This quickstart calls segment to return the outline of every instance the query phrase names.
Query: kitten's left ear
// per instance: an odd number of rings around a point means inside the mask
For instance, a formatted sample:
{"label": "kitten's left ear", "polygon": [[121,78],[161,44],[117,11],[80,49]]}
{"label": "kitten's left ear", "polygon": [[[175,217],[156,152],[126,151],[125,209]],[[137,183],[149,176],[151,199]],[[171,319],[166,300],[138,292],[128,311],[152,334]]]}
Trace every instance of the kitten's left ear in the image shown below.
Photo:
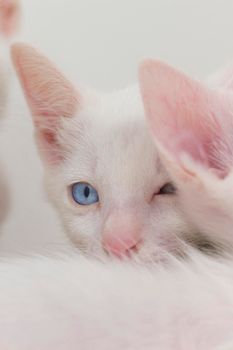
{"label": "kitten's left ear", "polygon": [[46,161],[54,163],[63,159],[64,149],[59,140],[59,132],[62,128],[61,123],[61,117],[72,117],[80,106],[81,96],[69,81],[57,69],[47,58],[28,45],[22,44],[14,44],[12,47],[12,58],[15,67],[34,120],[36,132],[36,136],[42,156]]}
{"label": "kitten's left ear", "polygon": [[74,87],[64,75],[60,72],[58,70],[52,62],[29,45],[19,43],[11,46],[12,59],[20,80],[24,92],[33,116],[72,116],[77,108],[78,102],[78,95]]}
{"label": "kitten's left ear", "polygon": [[225,161],[224,156],[228,157],[230,151],[226,135],[226,131],[229,127],[230,115],[232,108],[233,99],[227,95],[211,89],[196,81],[190,78],[181,72],[159,61],[153,60],[148,60],[140,67],[139,77],[146,115],[150,123],[156,141],[166,156],[181,166],[181,158],[185,154],[195,162],[204,167],[213,169],[218,174],[225,172],[229,165]]}

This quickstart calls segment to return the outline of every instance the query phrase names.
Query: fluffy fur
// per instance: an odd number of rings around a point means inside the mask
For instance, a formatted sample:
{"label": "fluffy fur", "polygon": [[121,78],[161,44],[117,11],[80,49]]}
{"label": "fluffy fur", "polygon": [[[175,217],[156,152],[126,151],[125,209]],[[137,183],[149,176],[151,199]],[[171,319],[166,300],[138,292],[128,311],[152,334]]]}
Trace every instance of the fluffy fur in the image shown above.
{"label": "fluffy fur", "polygon": [[231,350],[233,345],[232,327],[233,323],[233,267],[231,262],[218,261],[193,253],[190,261],[182,262],[174,260],[170,268],[163,269],[160,265],[147,268],[116,262],[104,264],[77,256],[63,259],[36,258],[0,264],[0,307],[1,311],[0,330],[0,348],[12,350],[73,350],[77,349],[84,350],[100,349],[113,350],[123,349],[146,350],[158,349],[165,350],[185,350],[189,349],[208,350]]}

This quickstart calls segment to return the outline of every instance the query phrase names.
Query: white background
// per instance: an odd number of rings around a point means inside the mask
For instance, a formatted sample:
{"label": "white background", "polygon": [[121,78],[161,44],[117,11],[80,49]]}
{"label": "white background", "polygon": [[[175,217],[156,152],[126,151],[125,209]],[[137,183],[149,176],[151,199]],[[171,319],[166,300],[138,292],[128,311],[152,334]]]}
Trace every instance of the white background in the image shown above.
{"label": "white background", "polygon": [[[145,57],[155,57],[165,60],[198,78],[202,78],[233,58],[233,0],[222,0],[22,0],[22,22],[20,39],[28,42],[39,48],[54,61],[74,81],[81,82],[99,89],[121,88],[136,81],[138,63]],[[59,225],[55,214],[47,202],[43,191],[41,166],[33,143],[31,121],[23,98],[20,93],[15,93],[18,88],[17,83],[12,93],[10,109],[2,122],[0,155],[8,184],[10,197],[8,214],[2,226],[2,233],[0,239],[0,248],[2,252],[34,251],[42,248],[47,249],[62,242],[62,236],[59,232]],[[5,197],[2,204],[2,213],[7,202]]]}

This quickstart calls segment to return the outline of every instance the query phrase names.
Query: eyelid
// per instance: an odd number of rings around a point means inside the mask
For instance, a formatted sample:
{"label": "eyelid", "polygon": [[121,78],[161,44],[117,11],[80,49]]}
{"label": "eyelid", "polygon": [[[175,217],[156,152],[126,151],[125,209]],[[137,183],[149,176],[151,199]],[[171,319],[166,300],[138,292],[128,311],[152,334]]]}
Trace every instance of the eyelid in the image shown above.
{"label": "eyelid", "polygon": [[[165,183],[161,186],[160,186],[158,190],[154,192],[153,197],[154,198],[156,196],[168,195],[172,195],[176,193],[176,191],[177,191],[175,186],[172,182],[169,182]],[[166,187],[168,187],[167,190],[167,194],[166,191]],[[171,187],[171,190],[168,188]],[[164,192],[163,194],[163,190],[164,188]]]}
{"label": "eyelid", "polygon": [[[176,189],[172,182],[167,182],[169,183],[165,183],[162,187],[161,186],[159,191],[158,194],[174,194],[176,191]],[[163,191],[164,189],[164,193]]]}

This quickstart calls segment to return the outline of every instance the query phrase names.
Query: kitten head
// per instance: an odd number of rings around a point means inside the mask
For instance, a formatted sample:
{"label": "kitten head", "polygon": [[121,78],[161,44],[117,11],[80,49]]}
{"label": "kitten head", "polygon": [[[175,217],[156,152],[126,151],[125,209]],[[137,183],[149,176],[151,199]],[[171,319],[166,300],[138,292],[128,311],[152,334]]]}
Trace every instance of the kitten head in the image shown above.
{"label": "kitten head", "polygon": [[59,212],[69,236],[75,244],[87,251],[98,255],[106,251],[119,256],[132,254],[143,259],[162,259],[164,254],[169,251],[179,251],[181,236],[192,231],[179,208],[176,194],[170,178],[161,162],[144,120],[143,109],[138,90],[134,88],[108,94],[98,94],[82,89],[76,89],[47,59],[30,47],[17,43],[12,50],[13,60],[33,117],[37,143],[45,168],[47,186],[52,200]]}
{"label": "kitten head", "polygon": [[[177,194],[184,212],[196,226],[210,238],[219,243],[228,245],[233,243],[232,229],[233,225],[233,136],[233,96],[232,91],[217,87],[215,78],[215,89],[192,79],[181,72],[159,61],[149,60],[142,65],[140,71],[140,81],[146,114],[152,130],[157,147],[173,181],[177,187]],[[225,71],[223,78],[217,77],[221,87],[229,86],[230,80]]]}

